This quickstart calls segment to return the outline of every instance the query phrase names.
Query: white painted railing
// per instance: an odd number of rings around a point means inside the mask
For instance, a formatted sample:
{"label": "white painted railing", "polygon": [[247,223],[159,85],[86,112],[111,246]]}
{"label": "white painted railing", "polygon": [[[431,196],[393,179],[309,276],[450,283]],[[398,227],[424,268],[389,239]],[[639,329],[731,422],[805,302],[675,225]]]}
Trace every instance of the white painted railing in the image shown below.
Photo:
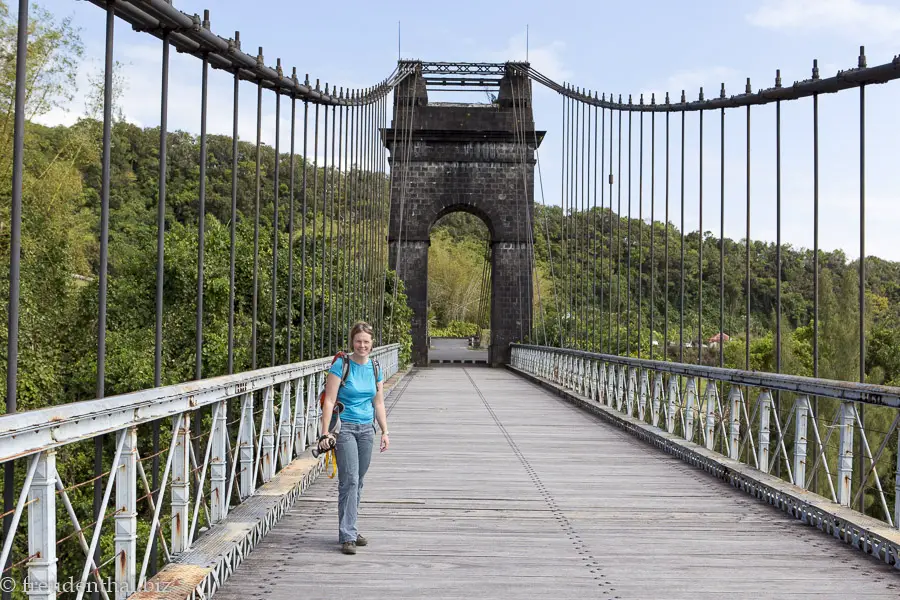
{"label": "white painted railing", "polygon": [[[638,359],[548,347],[513,345],[511,362],[514,367],[551,382],[644,423],[764,472],[778,476],[802,490],[809,490],[816,479],[824,480],[818,486],[833,503],[856,508],[867,491],[874,504],[866,512],[897,529],[900,523],[900,388]],[[885,462],[881,460],[887,448],[897,448],[897,465],[888,465],[888,471],[896,469],[893,478],[893,515],[882,482]],[[888,417],[883,427],[863,426],[859,406],[875,407]],[[854,435],[865,459],[854,458]],[[859,478],[859,464],[863,465],[864,476]]]}
{"label": "white painted railing", "polygon": [[[190,548],[203,531],[226,520],[231,507],[256,493],[257,486],[273,479],[278,472],[306,450],[319,436],[320,410],[316,399],[333,358],[325,358],[99,399],[55,406],[0,417],[0,463],[19,460],[24,477],[16,492],[18,502],[11,516],[12,526],[3,540],[0,566],[12,558],[12,567],[0,576],[3,589],[25,590],[31,598],[55,598],[66,575],[81,600],[90,578],[105,600],[112,588],[116,599],[127,597],[146,583],[151,552],[148,540],[156,538],[166,560]],[[63,463],[76,457],[80,447],[83,454],[92,455],[94,437],[114,434],[115,448],[104,482],[102,504],[96,526],[93,515],[83,510],[85,502],[72,502],[69,491],[82,495],[92,482],[65,481],[60,474],[74,472]],[[145,448],[150,427],[153,422],[170,424],[162,436],[168,447],[157,455],[164,464],[158,490],[151,490],[144,461],[154,458]],[[56,548],[65,542],[84,558],[78,573],[59,573]],[[376,349],[373,353],[387,379],[398,371],[398,344]],[[97,563],[93,559],[105,526],[111,519],[114,527],[114,552]],[[199,413],[203,424],[200,432],[191,431],[193,417]],[[57,519],[57,498],[65,507],[66,520]],[[139,527],[138,509],[150,517],[146,527]],[[106,569],[114,570],[114,580],[102,579]],[[169,519],[162,518],[163,506],[168,507]],[[23,542],[27,537],[27,554],[21,555]],[[137,561],[139,545],[143,549],[142,560]]]}

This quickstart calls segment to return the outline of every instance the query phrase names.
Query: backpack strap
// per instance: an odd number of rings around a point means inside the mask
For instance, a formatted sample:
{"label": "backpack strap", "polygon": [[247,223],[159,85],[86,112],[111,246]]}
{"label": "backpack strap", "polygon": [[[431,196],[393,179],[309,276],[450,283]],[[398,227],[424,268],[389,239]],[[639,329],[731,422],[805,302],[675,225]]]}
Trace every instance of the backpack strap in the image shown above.
{"label": "backpack strap", "polygon": [[342,366],[342,370],[341,385],[343,386],[348,378],[350,370],[350,361],[349,356],[344,353],[342,357],[343,361]]}
{"label": "backpack strap", "polygon": [[373,367],[373,371],[375,378],[376,387],[377,389],[377,385],[380,371],[380,366],[378,362],[375,358],[372,358]]}

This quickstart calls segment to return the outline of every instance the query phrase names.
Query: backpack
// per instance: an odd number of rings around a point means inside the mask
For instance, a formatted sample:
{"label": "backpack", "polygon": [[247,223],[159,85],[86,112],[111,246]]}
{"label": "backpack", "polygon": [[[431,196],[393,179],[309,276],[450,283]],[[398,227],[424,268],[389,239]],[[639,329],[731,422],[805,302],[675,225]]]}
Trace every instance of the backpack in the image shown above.
{"label": "backpack", "polygon": [[[343,351],[338,351],[334,356],[331,363],[332,366],[339,358],[343,360],[342,364],[341,387],[345,384],[350,372],[350,359],[348,354]],[[373,371],[377,388],[377,383],[380,372],[380,366],[378,362],[375,358],[370,358],[373,365]],[[320,408],[324,406],[325,392],[325,387],[324,382],[319,394],[319,400]],[[343,405],[338,399],[335,407],[339,414],[343,409]],[[334,416],[331,421],[334,423]],[[329,431],[334,431],[331,427]]]}
{"label": "backpack", "polygon": [[[346,385],[345,384],[350,372],[350,361],[349,354],[343,351],[338,351],[334,356],[331,363],[332,366],[339,359],[343,359],[342,368],[341,381],[340,386]],[[338,400],[336,400],[329,427],[329,431],[335,435],[339,433],[340,429],[340,413],[344,410],[344,405]],[[326,466],[329,462],[332,464],[333,470],[328,478],[333,478],[337,472],[336,459],[334,455],[334,447],[326,452]],[[380,366],[378,362],[375,358],[371,358],[377,389],[377,383],[380,370]],[[325,383],[324,380],[319,393],[319,407],[320,411],[324,405],[325,395]]]}

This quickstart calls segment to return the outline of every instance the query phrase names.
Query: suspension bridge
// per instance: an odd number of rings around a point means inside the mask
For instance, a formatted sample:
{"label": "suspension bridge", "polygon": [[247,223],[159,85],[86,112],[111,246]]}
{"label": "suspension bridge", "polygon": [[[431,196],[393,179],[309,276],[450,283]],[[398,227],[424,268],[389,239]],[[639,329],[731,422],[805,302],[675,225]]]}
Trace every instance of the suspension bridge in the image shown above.
{"label": "suspension bridge", "polygon": [[[555,82],[524,62],[462,63],[400,60],[389,76],[365,90],[334,87],[245,51],[239,32],[225,38],[212,30],[209,15],[188,15],[165,0],[92,0],[90,9],[106,26],[96,278],[96,395],[19,411],[24,189],[29,6],[20,0],[10,216],[6,413],[0,419],[4,504],[0,587],[4,598],[209,598],[528,595],[617,598],[818,597],[896,598],[900,590],[900,388],[871,383],[866,374],[866,89],[900,79],[900,59],[869,67],[863,49],[853,68],[784,85],[779,74],[771,87],[695,99],[616,96]],[[854,382],[821,378],[818,192],[816,184],[812,280],[812,377],[784,372],[781,105],[808,106],[813,134],[810,144],[818,184],[819,103],[834,95],[858,94],[860,247],[856,343],[859,376]],[[161,59],[155,270],[152,327],[153,385],[140,390],[107,385],[107,335],[122,325],[107,319],[117,283],[110,233],[115,30],[125,24],[158,39]],[[355,557],[340,556],[336,542],[336,483],[309,451],[320,430],[317,397],[333,355],[356,320],[373,322],[393,437],[391,451],[375,457],[362,502],[361,529],[372,542]],[[173,321],[189,332],[167,330],[167,225],[169,58],[172,49],[195,57],[201,92],[196,233],[195,314]],[[450,365],[433,354],[428,342],[428,254],[430,230],[439,219],[458,210],[480,217],[490,233],[478,309],[490,331],[487,356],[466,364],[464,347],[446,344]],[[206,260],[209,78],[231,77],[233,89],[227,327],[210,332]],[[751,181],[777,181],[774,362],[766,369],[751,369],[751,309],[760,283],[751,279]],[[541,131],[532,113],[532,85],[547,86],[562,98],[562,211],[539,210]],[[703,254],[704,116],[718,120],[721,179],[717,261]],[[685,254],[685,144],[689,117],[697,125],[700,226],[696,250]],[[741,265],[742,304],[745,348],[742,364],[726,366],[726,264]],[[776,172],[751,169],[751,114],[775,108]],[[194,350],[193,379],[168,383],[164,349],[186,335]],[[255,145],[239,146],[239,106],[248,85],[257,111]],[[428,98],[435,89],[493,89],[491,103],[440,103]],[[725,209],[747,211],[747,235],[736,258],[724,235]],[[275,99],[275,158],[268,173],[261,136],[263,98]],[[746,196],[725,197],[724,168],[736,161],[746,165]],[[245,219],[253,226],[252,257],[240,256],[238,226]],[[553,281],[549,298],[539,284],[538,261],[545,261]],[[718,311],[717,336],[705,340],[703,318]],[[746,144],[725,146],[735,120]],[[632,168],[637,172],[637,214],[632,214]],[[221,364],[210,359],[216,346],[227,349]],[[668,225],[680,210],[680,238]],[[281,131],[282,111],[290,113],[290,132]],[[270,218],[272,242],[261,239]],[[640,150],[633,166],[633,135]]]}

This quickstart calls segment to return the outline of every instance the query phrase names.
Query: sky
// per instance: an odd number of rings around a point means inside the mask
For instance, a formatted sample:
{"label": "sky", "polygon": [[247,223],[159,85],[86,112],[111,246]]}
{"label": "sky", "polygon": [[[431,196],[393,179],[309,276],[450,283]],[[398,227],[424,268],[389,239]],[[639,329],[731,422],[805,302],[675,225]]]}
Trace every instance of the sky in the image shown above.
{"label": "sky", "polygon": [[[347,88],[371,86],[391,73],[399,56],[428,61],[502,62],[528,59],[536,70],[557,81],[609,94],[649,98],[651,93],[696,99],[702,86],[706,97],[717,96],[723,82],[728,95],[742,93],[749,76],[754,90],[773,86],[777,68],[786,86],[809,77],[816,58],[823,78],[857,66],[860,47],[864,45],[869,66],[891,62],[899,48],[891,42],[900,38],[900,3],[896,0],[693,0],[682,2],[647,0],[637,4],[599,0],[584,2],[492,1],[455,0],[451,3],[346,0],[340,4],[259,0],[174,0],[175,7],[189,14],[211,9],[211,30],[225,38],[240,30],[243,50],[252,56],[262,44],[266,63],[272,67],[279,56],[287,74],[296,65],[298,74]],[[698,197],[703,183],[703,229],[719,236],[720,206],[724,188],[725,237],[743,239],[746,228],[746,110],[725,111],[725,180],[721,178],[720,113],[704,112],[703,179],[699,174],[699,114],[687,114],[685,133],[685,230],[696,230],[700,216]],[[854,89],[819,99],[820,247],[825,250],[841,249],[852,259],[860,254],[860,93]],[[900,245],[892,238],[900,228],[900,167],[900,111],[896,111],[900,81],[866,89],[865,186],[867,254],[900,261]],[[781,156],[782,242],[797,247],[813,247],[813,170],[812,99],[782,103]],[[118,21],[114,57],[123,65],[126,84],[120,104],[127,120],[149,128],[159,124],[161,41]],[[768,241],[776,240],[776,165],[775,104],[751,109],[751,238]],[[38,119],[47,124],[72,123],[85,112],[84,92],[91,73],[98,74],[104,53],[104,12],[84,0],[45,0],[38,4],[78,26],[86,51],[75,100]],[[558,94],[534,84],[535,128],[548,131],[539,152],[541,186],[535,191],[536,201],[559,205],[562,185],[562,99]],[[171,53],[169,128],[200,133],[200,62],[195,57]],[[231,135],[233,79],[226,72],[210,71],[209,133]],[[633,216],[637,216],[638,195],[643,194],[644,220],[650,219],[650,115],[644,117],[644,185],[638,189],[639,115],[633,115],[632,184]],[[680,115],[671,115],[670,220],[680,228]],[[663,216],[665,176],[665,116],[656,115],[656,220]],[[246,140],[255,140],[255,89],[246,82],[241,87],[239,136]],[[263,141],[274,145],[275,101],[269,93],[263,107]],[[623,214],[627,206],[627,154],[623,162]],[[282,133],[290,130],[288,103],[282,103]],[[483,92],[462,98],[474,102],[487,101]],[[433,94],[433,101],[458,100],[446,94]]]}

